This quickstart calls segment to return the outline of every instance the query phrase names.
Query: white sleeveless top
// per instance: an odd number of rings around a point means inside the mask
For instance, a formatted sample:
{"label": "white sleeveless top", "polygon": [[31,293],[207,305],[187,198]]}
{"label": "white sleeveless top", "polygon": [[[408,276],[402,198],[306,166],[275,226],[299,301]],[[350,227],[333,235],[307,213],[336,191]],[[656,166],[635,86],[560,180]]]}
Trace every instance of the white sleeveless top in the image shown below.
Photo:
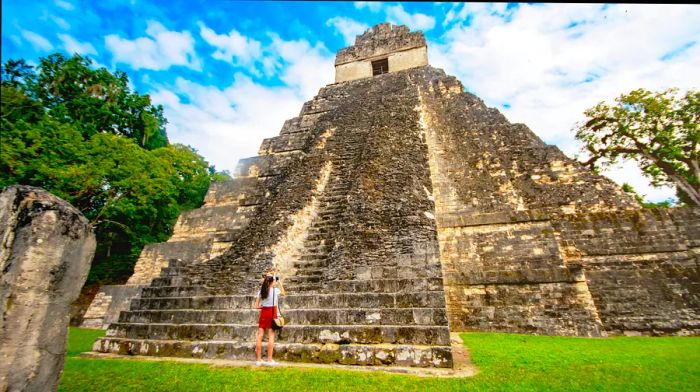
{"label": "white sleeveless top", "polygon": [[[267,298],[261,300],[260,306],[263,307],[272,307],[279,304],[279,295],[280,291],[278,287],[273,287],[272,289],[268,291],[268,295]],[[260,290],[258,290],[257,294],[257,298],[260,298]]]}

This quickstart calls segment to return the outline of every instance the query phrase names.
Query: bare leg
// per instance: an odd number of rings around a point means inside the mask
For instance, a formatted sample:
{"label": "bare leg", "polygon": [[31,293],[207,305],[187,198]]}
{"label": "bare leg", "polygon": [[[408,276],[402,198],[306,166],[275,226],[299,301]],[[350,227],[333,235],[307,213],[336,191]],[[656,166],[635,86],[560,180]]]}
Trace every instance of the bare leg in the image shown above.
{"label": "bare leg", "polygon": [[256,353],[257,361],[262,361],[262,341],[264,334],[264,329],[259,327],[256,339]]}
{"label": "bare leg", "polygon": [[272,361],[273,359],[273,350],[275,339],[275,333],[273,329],[268,329],[268,348],[267,357],[268,361]]}

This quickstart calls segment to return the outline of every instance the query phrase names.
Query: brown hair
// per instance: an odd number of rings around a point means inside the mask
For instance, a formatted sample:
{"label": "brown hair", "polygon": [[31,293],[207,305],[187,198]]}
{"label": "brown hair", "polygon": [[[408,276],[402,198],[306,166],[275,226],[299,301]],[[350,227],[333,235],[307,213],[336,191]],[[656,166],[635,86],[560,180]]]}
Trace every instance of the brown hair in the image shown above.
{"label": "brown hair", "polygon": [[269,287],[275,279],[271,276],[266,276],[262,284],[260,292],[260,296],[263,300],[267,298],[269,293]]}

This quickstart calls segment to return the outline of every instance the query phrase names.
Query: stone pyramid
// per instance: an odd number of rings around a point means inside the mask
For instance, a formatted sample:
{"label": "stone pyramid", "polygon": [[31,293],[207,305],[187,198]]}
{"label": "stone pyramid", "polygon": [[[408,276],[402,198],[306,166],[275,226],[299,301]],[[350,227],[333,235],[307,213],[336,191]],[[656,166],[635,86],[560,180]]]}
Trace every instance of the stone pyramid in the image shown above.
{"label": "stone pyramid", "polygon": [[212,184],[202,208],[181,215],[171,240],[146,249],[136,268],[138,294],[95,344],[94,351],[124,354],[210,358],[252,359],[258,312],[250,309],[264,273],[275,270],[283,277],[288,295],[281,304],[291,323],[280,334],[275,353],[281,360],[360,365],[394,365],[428,367],[452,367],[449,330],[505,331],[600,337],[612,332],[698,334],[700,210],[645,211],[608,179],[592,173],[541,140],[523,124],[511,124],[502,115],[465,90],[458,80],[428,65],[425,37],[402,26],[379,24],[357,38],[356,44],[336,54],[336,83],[323,87],[316,97],[304,104],[298,117],[285,121],[279,136],[264,140],[257,157],[241,160],[232,182]]}

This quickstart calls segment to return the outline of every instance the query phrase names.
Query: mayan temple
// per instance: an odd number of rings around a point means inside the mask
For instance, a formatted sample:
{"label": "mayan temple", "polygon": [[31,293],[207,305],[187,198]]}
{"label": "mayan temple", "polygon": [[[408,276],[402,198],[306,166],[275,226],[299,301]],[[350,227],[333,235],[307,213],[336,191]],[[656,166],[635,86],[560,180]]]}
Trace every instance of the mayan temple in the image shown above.
{"label": "mayan temple", "polygon": [[234,181],[212,184],[201,208],[181,214],[169,242],[146,246],[127,285],[103,288],[86,315],[86,325],[109,325],[107,336],[96,341],[94,351],[120,354],[206,358],[253,359],[259,311],[250,309],[264,273],[276,269],[283,278],[288,295],[282,302],[283,312],[292,322],[282,330],[274,355],[282,361],[451,368],[453,364],[450,331],[492,331],[581,336],[603,336],[621,334],[700,335],[700,210],[689,208],[650,210],[642,208],[610,180],[590,171],[540,139],[523,124],[514,124],[471,93],[455,78],[429,65],[425,37],[402,26],[380,24],[357,37],[355,44],[336,53],[336,80],[302,106],[299,116],[286,121],[277,137],[264,140],[257,156],[239,161]]}

